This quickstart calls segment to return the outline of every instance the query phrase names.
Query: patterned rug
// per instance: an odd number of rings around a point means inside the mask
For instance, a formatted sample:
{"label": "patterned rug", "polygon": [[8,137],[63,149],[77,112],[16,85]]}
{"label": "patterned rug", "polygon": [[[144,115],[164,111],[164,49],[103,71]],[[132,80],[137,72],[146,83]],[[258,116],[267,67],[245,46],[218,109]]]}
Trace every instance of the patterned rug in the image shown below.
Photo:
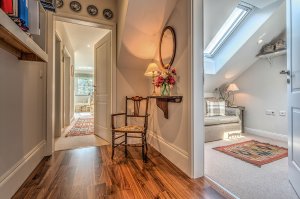
{"label": "patterned rug", "polygon": [[71,129],[69,131],[65,137],[76,136],[81,136],[90,135],[94,134],[94,118],[79,118],[75,123]]}
{"label": "patterned rug", "polygon": [[266,143],[262,143],[254,140],[249,140],[251,141],[247,141],[230,145],[213,148],[214,149],[221,152],[239,159],[257,166],[260,167],[265,164],[270,163],[272,162],[288,156],[288,149]]}

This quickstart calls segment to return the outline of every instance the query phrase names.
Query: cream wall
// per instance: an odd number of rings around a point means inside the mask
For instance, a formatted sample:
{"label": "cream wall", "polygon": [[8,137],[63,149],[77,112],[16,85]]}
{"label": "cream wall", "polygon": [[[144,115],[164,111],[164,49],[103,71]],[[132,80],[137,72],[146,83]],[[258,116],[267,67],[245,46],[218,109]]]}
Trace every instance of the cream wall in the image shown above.
{"label": "cream wall", "polygon": [[16,183],[11,187],[7,187],[6,182],[10,182],[12,171],[22,163],[30,152],[42,142],[45,141],[45,137],[46,133],[45,128],[46,114],[46,92],[45,88],[46,72],[45,73],[46,68],[44,63],[30,62],[20,61],[14,56],[1,49],[0,50],[0,106],[0,189],[0,198],[4,198],[11,193],[10,191],[18,188],[18,184],[22,183],[22,180],[25,180],[27,176],[35,166],[35,165],[22,173],[25,178],[19,178],[20,183]]}
{"label": "cream wall", "polygon": [[[283,111],[287,112],[288,103],[287,100],[287,81],[286,75],[279,74],[281,70],[286,70],[287,63],[285,55],[283,55],[272,59],[272,65],[270,65],[268,61],[264,59],[260,59],[254,64],[237,79],[234,82],[239,86],[240,90],[236,95],[235,103],[246,107],[245,114],[245,123],[246,131],[264,136],[268,135],[274,138],[287,138],[288,128],[288,121],[287,116],[279,116],[279,111]],[[275,110],[275,116],[266,115],[266,110]]]}
{"label": "cream wall", "polygon": [[[175,59],[173,65],[177,69],[178,81],[172,92],[173,95],[182,95],[183,99],[182,103],[169,103],[169,119],[165,119],[162,111],[157,107],[154,99],[151,100],[150,109],[151,118],[149,123],[150,136],[148,142],[158,150],[178,167],[186,173],[189,174],[189,150],[190,128],[188,119],[190,114],[189,79],[189,37],[189,24],[188,26],[189,16],[188,8],[189,2],[186,0],[178,0],[177,4],[166,25],[172,26],[175,30],[177,41],[177,50]],[[158,61],[158,54],[156,58]]]}

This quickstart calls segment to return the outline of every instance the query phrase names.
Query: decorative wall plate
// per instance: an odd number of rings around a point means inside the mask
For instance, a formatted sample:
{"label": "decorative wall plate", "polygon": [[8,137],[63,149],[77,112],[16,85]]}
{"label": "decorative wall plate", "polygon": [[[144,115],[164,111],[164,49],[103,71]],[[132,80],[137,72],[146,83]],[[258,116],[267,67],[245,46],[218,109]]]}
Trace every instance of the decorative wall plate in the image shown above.
{"label": "decorative wall plate", "polygon": [[109,20],[113,18],[113,12],[109,9],[104,9],[103,12],[103,16],[107,19]]}
{"label": "decorative wall plate", "polygon": [[64,3],[63,0],[56,0],[56,7],[59,8],[63,7]]}
{"label": "decorative wall plate", "polygon": [[98,14],[98,10],[96,6],[92,5],[89,5],[87,8],[87,12],[92,16],[96,16]]}
{"label": "decorative wall plate", "polygon": [[79,12],[81,9],[81,4],[79,2],[75,1],[71,1],[70,4],[71,11],[72,10],[75,12]]}

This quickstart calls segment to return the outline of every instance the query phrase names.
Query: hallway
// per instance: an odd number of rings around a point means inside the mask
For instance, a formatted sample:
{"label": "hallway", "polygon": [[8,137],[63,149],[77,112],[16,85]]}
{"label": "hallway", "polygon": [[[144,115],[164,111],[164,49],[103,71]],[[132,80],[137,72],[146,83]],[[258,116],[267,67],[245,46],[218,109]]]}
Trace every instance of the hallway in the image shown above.
{"label": "hallway", "polygon": [[[55,139],[55,151],[65,150],[78,148],[95,146],[99,146],[108,145],[109,143],[103,139],[95,135],[88,132],[85,132],[89,135],[77,135],[74,133],[76,135],[70,135],[75,127],[76,123],[80,119],[89,119],[94,117],[89,113],[77,113],[75,114],[75,118],[74,120],[70,126],[66,128],[62,136]],[[88,129],[81,129],[85,131],[90,130]],[[79,131],[80,131],[80,129],[76,129]],[[95,129],[91,129],[92,131]]]}

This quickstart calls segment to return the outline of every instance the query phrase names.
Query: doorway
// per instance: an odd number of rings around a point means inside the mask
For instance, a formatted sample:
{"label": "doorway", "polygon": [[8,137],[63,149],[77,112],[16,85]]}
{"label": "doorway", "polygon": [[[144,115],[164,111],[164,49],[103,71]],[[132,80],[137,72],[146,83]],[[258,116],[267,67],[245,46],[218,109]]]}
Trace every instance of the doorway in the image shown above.
{"label": "doorway", "polygon": [[[55,47],[56,55],[55,60],[56,74],[56,82],[55,89],[56,97],[55,130],[59,132],[55,132],[55,150],[62,150],[93,146],[99,146],[108,144],[107,137],[107,132],[104,133],[96,127],[100,118],[104,118],[106,122],[109,121],[109,115],[111,112],[111,108],[112,83],[105,84],[111,81],[112,67],[112,48],[106,48],[103,52],[97,53],[97,48],[100,42],[111,45],[112,39],[110,30],[98,27],[93,27],[68,21],[67,19],[59,18],[56,22],[56,38]],[[100,108],[97,97],[97,91],[103,93],[104,89],[111,92],[105,94],[100,100],[107,99],[107,103]],[[104,76],[96,69],[101,67],[101,71],[109,71]],[[102,124],[103,129],[108,129],[108,123]],[[99,88],[95,89],[98,81]]]}
{"label": "doorway", "polygon": [[[204,91],[204,134],[205,138],[204,151],[205,155],[204,166],[205,176],[232,194],[233,197],[242,198],[298,198],[296,193],[289,181],[288,172],[288,98],[289,76],[287,76],[286,35],[286,1],[279,1],[253,5],[246,0],[241,3],[231,2],[220,2],[219,19],[208,16],[218,9],[211,1],[204,1],[204,68],[205,72]],[[269,12],[269,17],[265,20],[261,14]]]}

